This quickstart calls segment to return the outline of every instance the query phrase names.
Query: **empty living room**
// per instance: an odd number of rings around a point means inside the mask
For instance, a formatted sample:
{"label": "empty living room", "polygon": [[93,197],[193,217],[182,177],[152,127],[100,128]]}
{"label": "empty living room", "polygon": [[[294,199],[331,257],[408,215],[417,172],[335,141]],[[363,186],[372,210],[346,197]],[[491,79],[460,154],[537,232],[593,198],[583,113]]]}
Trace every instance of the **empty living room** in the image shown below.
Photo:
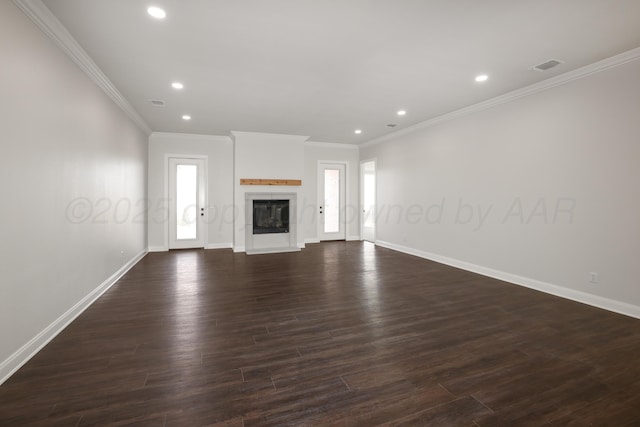
{"label": "empty living room", "polygon": [[0,119],[3,151],[0,268],[0,425],[5,426],[591,426],[640,426],[640,3],[636,0],[439,1],[321,0],[8,0],[0,2]]}

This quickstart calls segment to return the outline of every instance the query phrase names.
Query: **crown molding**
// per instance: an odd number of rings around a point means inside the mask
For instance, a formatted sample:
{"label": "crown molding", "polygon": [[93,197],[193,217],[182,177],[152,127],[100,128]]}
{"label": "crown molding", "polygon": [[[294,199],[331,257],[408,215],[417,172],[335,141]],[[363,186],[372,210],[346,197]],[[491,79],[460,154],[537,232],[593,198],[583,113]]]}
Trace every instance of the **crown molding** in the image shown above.
{"label": "crown molding", "polygon": [[477,112],[488,109],[543,91],[578,80],[603,71],[640,59],[640,47],[628,51],[574,70],[510,92],[493,98],[416,124],[380,137],[370,140],[359,145],[360,148],[364,148],[382,143],[419,130],[424,129]]}
{"label": "crown molding", "polygon": [[13,0],[14,4],[29,18],[76,63],[124,112],[138,127],[148,135],[152,132],[151,128],[129,103],[108,78],[49,9],[39,0]]}
{"label": "crown molding", "polygon": [[152,132],[149,137],[150,142],[154,139],[188,139],[190,140],[212,142],[231,143],[233,139],[229,136],[215,135],[197,134],[183,133],[161,132]]}
{"label": "crown molding", "polygon": [[304,143],[311,137],[307,136],[300,135],[282,134],[268,133],[260,132],[238,131],[231,131],[230,133],[231,137],[235,140],[239,137],[248,138],[260,138],[270,140],[290,141]]}
{"label": "crown molding", "polygon": [[305,144],[306,146],[322,148],[326,148],[347,149],[353,149],[358,150],[359,146],[355,144],[335,143],[326,142],[310,141],[306,141]]}

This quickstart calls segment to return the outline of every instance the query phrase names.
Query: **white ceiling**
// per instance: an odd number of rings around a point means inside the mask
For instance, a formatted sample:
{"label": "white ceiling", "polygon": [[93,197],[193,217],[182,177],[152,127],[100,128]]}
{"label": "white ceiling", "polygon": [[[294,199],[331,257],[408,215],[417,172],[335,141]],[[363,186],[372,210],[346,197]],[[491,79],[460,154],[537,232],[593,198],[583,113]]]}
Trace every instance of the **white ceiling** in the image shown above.
{"label": "white ceiling", "polygon": [[[572,70],[640,46],[640,0],[198,0],[42,0],[154,131],[226,135],[232,130],[306,135],[316,142],[360,143]],[[164,8],[169,16],[163,21],[154,20],[145,11],[150,4]],[[544,73],[529,68],[552,58],[565,62]],[[486,72],[490,79],[481,85],[474,81],[475,75]],[[150,98],[167,101],[164,109],[150,105]],[[172,81],[182,81],[186,88],[178,92],[170,87]],[[407,116],[397,117],[397,109],[407,109]],[[182,114],[192,115],[192,121],[182,121]],[[357,127],[364,131],[360,136],[353,133]],[[398,124],[394,130],[386,126],[390,123]]]}

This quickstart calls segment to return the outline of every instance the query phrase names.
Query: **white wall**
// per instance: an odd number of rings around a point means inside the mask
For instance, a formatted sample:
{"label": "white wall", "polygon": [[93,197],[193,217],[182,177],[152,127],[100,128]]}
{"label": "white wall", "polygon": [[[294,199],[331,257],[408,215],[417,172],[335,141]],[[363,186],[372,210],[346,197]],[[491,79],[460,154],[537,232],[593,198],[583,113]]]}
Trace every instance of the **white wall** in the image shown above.
{"label": "white wall", "polygon": [[[246,178],[267,179],[281,179],[304,180],[304,142],[309,138],[304,136],[271,134],[233,131],[232,135],[234,140],[234,165],[235,165],[233,186],[235,194],[234,199],[237,220],[234,231],[234,251],[245,251],[245,192],[260,192],[297,193],[297,200],[301,199],[302,190],[300,186],[240,186],[240,179]],[[304,246],[304,236],[298,229],[297,234],[298,246]],[[298,218],[300,218],[300,210],[298,206]]]}
{"label": "white wall", "polygon": [[147,138],[103,92],[57,47],[10,2],[4,0],[0,5],[0,120],[3,162],[0,172],[1,209],[0,284],[0,383],[70,320],[120,271],[146,252],[147,241],[144,208],[146,190]]}
{"label": "white wall", "polygon": [[191,155],[206,156],[208,167],[208,191],[207,200],[209,208],[207,212],[207,230],[206,248],[231,248],[233,240],[234,208],[233,203],[233,144],[231,138],[223,136],[215,136],[161,133],[153,133],[149,138],[149,213],[148,217],[149,247],[152,251],[168,250],[168,196],[167,155],[187,156]]}
{"label": "white wall", "polygon": [[[377,238],[384,244],[472,269],[640,317],[640,262],[640,61],[636,61],[483,111],[399,136],[387,142],[361,149],[361,158],[377,158],[378,208]],[[600,284],[588,284],[588,272],[598,272]]]}
{"label": "white wall", "polygon": [[303,183],[303,192],[300,204],[301,217],[300,219],[305,242],[318,242],[318,161],[346,163],[347,175],[346,226],[346,240],[359,240],[360,236],[359,223],[360,219],[359,196],[359,155],[358,146],[342,144],[307,142],[304,150],[305,171]]}

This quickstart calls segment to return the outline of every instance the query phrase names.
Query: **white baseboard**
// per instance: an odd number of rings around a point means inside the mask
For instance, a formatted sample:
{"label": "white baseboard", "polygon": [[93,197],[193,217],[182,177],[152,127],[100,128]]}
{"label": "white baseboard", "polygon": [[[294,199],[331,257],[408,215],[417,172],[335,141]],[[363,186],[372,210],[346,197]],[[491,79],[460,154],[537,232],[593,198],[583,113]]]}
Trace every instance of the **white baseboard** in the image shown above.
{"label": "white baseboard", "polygon": [[[319,243],[322,241],[317,238],[312,238],[308,239],[305,239],[305,243],[308,244],[312,244]],[[360,236],[347,236],[345,240],[348,241],[361,241]]]}
{"label": "white baseboard", "polygon": [[217,243],[213,244],[209,244],[204,248],[207,249],[228,249],[233,248],[233,247],[232,243]]}
{"label": "white baseboard", "polygon": [[235,246],[237,247],[232,247],[234,253],[246,252],[245,251],[245,247],[243,246]]}
{"label": "white baseboard", "polygon": [[376,240],[376,245],[404,253],[412,255],[472,272],[543,292],[603,309],[636,318],[640,318],[640,306],[630,304],[557,285],[485,267],[424,251],[384,241]]}
{"label": "white baseboard", "polygon": [[269,254],[282,253],[299,252],[301,248],[297,247],[274,248],[258,249],[251,249],[246,251],[246,254],[249,255]]}
{"label": "white baseboard", "polygon": [[[228,249],[233,247],[232,243],[215,243],[213,244],[208,244],[203,248],[206,249]],[[149,252],[165,252],[169,251],[169,248],[162,246],[152,246],[154,247],[149,247]]]}
{"label": "white baseboard", "polygon": [[47,327],[0,364],[0,385],[4,382],[27,362],[46,345],[92,304],[138,262],[148,253],[147,248],[138,254],[106,280]]}

